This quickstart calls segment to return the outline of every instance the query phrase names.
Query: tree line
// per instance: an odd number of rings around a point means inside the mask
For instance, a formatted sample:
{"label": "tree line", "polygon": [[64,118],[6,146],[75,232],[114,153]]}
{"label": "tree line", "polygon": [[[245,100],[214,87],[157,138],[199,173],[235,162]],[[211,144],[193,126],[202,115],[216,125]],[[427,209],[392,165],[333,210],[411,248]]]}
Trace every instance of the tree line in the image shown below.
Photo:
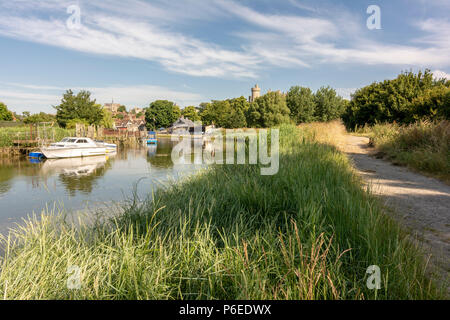
{"label": "tree line", "polygon": [[[278,92],[269,92],[250,103],[243,97],[200,103],[198,107],[188,106],[181,110],[175,103],[167,100],[157,100],[149,104],[145,111],[145,117],[148,129],[167,128],[181,116],[185,117],[193,121],[200,121],[205,125],[215,124],[217,127],[230,128],[255,127],[270,127],[289,122],[298,124],[303,122],[320,121],[326,121],[339,118],[345,108],[347,101],[337,95],[335,90],[329,87],[322,87],[314,93],[309,88],[294,86],[285,94]],[[24,113],[23,121],[27,123],[35,123],[56,120],[61,127],[68,128],[73,128],[77,122],[89,125],[100,125],[112,128],[114,119],[111,113],[91,98],[91,92],[83,90],[76,94],[71,90],[67,90],[64,94],[60,104],[54,107],[56,111],[56,116],[43,113],[35,114]],[[0,119],[12,120],[12,116],[4,104],[0,104]],[[126,111],[126,107],[121,105],[115,118],[123,117],[122,113]]]}
{"label": "tree line", "polygon": [[286,94],[277,91],[269,92],[250,103],[243,97],[200,103],[199,107],[189,106],[181,110],[175,103],[165,100],[159,100],[152,102],[146,110],[146,118],[147,126],[152,129],[166,128],[178,119],[181,115],[193,121],[201,121],[204,126],[213,124],[217,127],[228,128],[259,127],[270,127],[285,123],[298,123],[317,121],[327,121],[339,118],[345,110],[348,101],[337,95],[336,91],[329,87],[322,87],[314,93],[311,89],[294,85]]}

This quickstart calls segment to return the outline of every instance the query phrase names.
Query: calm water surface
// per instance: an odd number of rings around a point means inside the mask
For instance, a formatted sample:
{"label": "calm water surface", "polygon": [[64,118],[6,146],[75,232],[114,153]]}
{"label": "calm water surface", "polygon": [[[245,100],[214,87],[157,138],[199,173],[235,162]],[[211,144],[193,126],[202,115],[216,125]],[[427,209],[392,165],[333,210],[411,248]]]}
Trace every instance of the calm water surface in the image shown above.
{"label": "calm water surface", "polygon": [[170,180],[181,178],[202,168],[198,165],[173,165],[171,158],[171,153],[174,143],[167,139],[158,139],[158,146],[147,146],[137,149],[120,150],[116,155],[65,159],[54,159],[46,160],[40,163],[32,163],[26,158],[18,160],[6,159],[0,159],[0,232],[4,232],[7,228],[33,212],[39,213],[47,207],[52,208],[56,205],[70,211],[75,211],[86,208],[91,209],[107,205],[113,202],[119,202],[132,195],[133,187],[138,181],[137,190],[139,196],[143,197]]}

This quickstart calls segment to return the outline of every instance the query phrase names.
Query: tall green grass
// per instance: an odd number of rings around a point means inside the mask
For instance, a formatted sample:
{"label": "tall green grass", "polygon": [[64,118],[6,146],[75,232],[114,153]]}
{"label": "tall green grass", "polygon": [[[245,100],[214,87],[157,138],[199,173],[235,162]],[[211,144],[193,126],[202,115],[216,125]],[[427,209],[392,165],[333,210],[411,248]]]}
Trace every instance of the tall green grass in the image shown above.
{"label": "tall green grass", "polygon": [[450,122],[445,120],[438,122],[422,121],[409,125],[402,126],[395,124],[378,124],[369,129],[369,134],[376,148],[385,153],[392,159],[401,164],[406,165],[418,170],[435,175],[450,183]]}
{"label": "tall green grass", "polygon": [[[311,134],[291,126],[281,127],[280,170],[275,176],[261,176],[259,166],[241,165],[213,166],[165,189],[157,191],[144,201],[131,201],[124,207],[124,211],[114,218],[88,223],[83,219],[71,224],[60,214],[49,214],[33,218],[13,230],[2,242],[4,253],[1,263],[0,280],[0,295],[7,299],[327,299],[433,299],[443,297],[426,275],[426,264],[421,253],[408,241],[396,224],[384,215],[378,202],[363,190],[346,157],[331,146],[317,143],[311,139]],[[380,290],[368,290],[366,268],[376,264],[381,267],[382,285]],[[81,269],[81,289],[69,290],[66,285],[68,267],[75,265]]]}

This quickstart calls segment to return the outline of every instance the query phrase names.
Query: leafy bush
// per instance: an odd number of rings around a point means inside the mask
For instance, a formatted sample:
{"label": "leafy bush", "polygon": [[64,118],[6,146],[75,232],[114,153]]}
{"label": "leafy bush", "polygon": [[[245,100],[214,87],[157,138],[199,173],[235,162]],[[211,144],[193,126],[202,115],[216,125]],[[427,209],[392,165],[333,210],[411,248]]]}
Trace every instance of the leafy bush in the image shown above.
{"label": "leafy bush", "polygon": [[13,119],[13,115],[11,111],[9,111],[7,107],[4,103],[0,102],[0,121],[12,121]]}
{"label": "leafy bush", "polygon": [[402,123],[411,123],[418,119],[429,118],[448,118],[448,91],[444,88],[450,86],[450,82],[446,82],[443,80],[433,80],[433,75],[428,69],[423,73],[419,71],[417,75],[412,72],[407,72],[401,73],[395,80],[387,80],[364,87],[355,92],[342,118],[349,129],[366,125],[373,125],[377,123],[393,122]]}

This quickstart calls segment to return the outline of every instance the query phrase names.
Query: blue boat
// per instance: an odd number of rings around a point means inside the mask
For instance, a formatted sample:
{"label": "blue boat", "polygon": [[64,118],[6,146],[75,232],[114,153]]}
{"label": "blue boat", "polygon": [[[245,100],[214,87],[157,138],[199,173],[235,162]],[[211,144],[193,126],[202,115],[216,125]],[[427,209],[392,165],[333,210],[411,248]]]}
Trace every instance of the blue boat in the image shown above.
{"label": "blue boat", "polygon": [[32,152],[28,154],[29,160],[29,162],[32,163],[38,163],[42,162],[45,158],[44,154],[40,152]]}
{"label": "blue boat", "polygon": [[152,131],[149,131],[148,133],[147,140],[147,144],[157,144],[156,132]]}
{"label": "blue boat", "polygon": [[40,152],[30,152],[28,156],[33,159],[41,159],[45,158],[44,154]]}

